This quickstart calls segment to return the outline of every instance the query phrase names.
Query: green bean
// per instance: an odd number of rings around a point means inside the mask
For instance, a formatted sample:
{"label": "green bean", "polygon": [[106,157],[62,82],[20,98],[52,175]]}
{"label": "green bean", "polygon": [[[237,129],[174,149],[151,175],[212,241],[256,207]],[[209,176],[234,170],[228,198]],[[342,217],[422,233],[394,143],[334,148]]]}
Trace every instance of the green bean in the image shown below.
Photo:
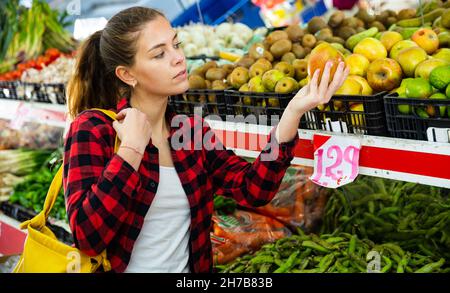
{"label": "green bean", "polygon": [[260,255],[254,258],[250,259],[250,263],[253,264],[257,264],[272,263],[274,262],[274,258],[272,256],[268,255]]}
{"label": "green bean", "polygon": [[437,270],[445,263],[445,259],[443,258],[442,257],[439,261],[432,263],[426,265],[415,271],[415,273],[430,273]]}
{"label": "green bean", "polygon": [[386,256],[382,256],[382,257],[386,264],[385,265],[381,270],[382,273],[386,273],[387,272],[391,269],[392,265],[392,261],[387,257]]}
{"label": "green bean", "polygon": [[302,242],[302,246],[305,247],[310,248],[314,250],[326,253],[331,252],[328,249],[320,245],[315,242],[308,240]]}
{"label": "green bean", "polygon": [[334,254],[329,254],[322,258],[319,264],[319,268],[320,272],[325,272],[330,266],[333,263],[334,259]]}
{"label": "green bean", "polygon": [[259,273],[268,273],[270,269],[271,265],[272,264],[267,263],[263,263],[265,264],[262,264],[259,270]]}
{"label": "green bean", "polygon": [[356,244],[357,236],[355,235],[353,235],[350,240],[349,245],[348,251],[350,255],[351,254],[354,253],[356,248]]}
{"label": "green bean", "polygon": [[297,251],[291,254],[286,262],[276,270],[275,269],[274,273],[283,273],[290,269],[293,265],[296,258],[299,253],[299,251]]}

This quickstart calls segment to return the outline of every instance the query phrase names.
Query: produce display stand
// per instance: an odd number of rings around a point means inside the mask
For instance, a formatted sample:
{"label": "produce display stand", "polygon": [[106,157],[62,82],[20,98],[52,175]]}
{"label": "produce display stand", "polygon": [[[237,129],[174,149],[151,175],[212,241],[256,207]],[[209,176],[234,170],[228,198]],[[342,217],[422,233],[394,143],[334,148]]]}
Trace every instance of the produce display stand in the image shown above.
{"label": "produce display stand", "polygon": [[[441,187],[450,188],[450,144],[424,141],[364,135],[335,133],[323,131],[299,129],[300,142],[297,146],[292,164],[309,166],[313,166],[313,146],[312,142],[313,134],[318,133],[332,135],[348,136],[360,138],[362,147],[360,157],[360,174],[419,183]],[[238,155],[254,158],[258,156],[261,150],[260,148],[252,148],[249,143],[251,138],[257,141],[266,141],[271,128],[270,126],[245,124],[240,122],[228,122],[206,119],[208,123],[227,148],[235,150]],[[43,117],[42,122],[63,127],[66,125],[65,117],[66,107],[63,105],[23,102],[15,100],[8,100],[0,99],[0,119],[12,119],[17,111],[19,105],[27,105],[34,110],[27,115],[27,119],[34,120],[38,114]]]}

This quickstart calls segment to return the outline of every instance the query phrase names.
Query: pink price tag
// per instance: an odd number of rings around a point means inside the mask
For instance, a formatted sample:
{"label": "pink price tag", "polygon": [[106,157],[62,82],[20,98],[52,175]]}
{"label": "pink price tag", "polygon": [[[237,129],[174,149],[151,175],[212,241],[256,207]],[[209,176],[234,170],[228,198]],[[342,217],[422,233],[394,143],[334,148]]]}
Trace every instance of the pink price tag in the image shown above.
{"label": "pink price tag", "polygon": [[361,145],[360,140],[352,137],[315,135],[313,136],[314,149],[314,172],[310,179],[315,183],[322,186],[330,188],[336,188],[354,181],[359,172],[359,157]]}

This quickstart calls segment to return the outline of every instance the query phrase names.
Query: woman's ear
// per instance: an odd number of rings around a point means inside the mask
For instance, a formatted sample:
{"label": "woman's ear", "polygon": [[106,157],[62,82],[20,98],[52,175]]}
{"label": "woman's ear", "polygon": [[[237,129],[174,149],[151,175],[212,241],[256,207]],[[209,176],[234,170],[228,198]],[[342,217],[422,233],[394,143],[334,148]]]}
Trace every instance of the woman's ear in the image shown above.
{"label": "woman's ear", "polygon": [[117,77],[125,83],[133,87],[136,85],[137,81],[133,74],[130,71],[130,69],[124,66],[117,66],[115,70],[115,73]]}

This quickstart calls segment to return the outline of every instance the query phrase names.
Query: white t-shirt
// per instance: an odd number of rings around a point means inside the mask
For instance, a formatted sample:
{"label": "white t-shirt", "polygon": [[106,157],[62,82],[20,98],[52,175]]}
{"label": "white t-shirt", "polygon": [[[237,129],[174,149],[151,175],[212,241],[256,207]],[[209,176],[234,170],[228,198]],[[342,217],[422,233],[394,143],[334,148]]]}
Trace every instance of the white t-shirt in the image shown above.
{"label": "white t-shirt", "polygon": [[145,217],[143,226],[134,245],[130,261],[125,271],[127,273],[189,273],[189,267],[188,261],[189,257],[189,241],[190,209],[188,201],[175,168],[160,166],[160,178],[157,191],[152,203]]}

